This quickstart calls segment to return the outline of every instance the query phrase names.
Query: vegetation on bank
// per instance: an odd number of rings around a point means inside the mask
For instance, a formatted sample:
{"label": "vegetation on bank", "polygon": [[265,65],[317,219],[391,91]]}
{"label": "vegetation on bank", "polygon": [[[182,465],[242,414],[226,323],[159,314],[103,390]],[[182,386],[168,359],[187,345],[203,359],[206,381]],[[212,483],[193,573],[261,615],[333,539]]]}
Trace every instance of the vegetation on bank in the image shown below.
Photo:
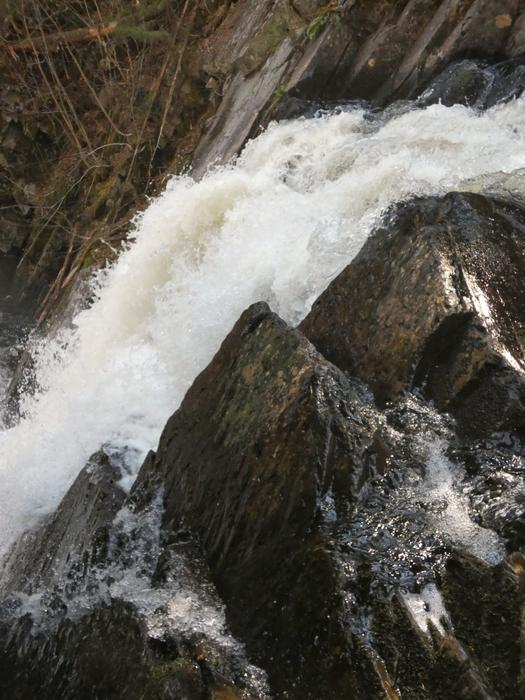
{"label": "vegetation on bank", "polygon": [[[36,299],[37,319],[44,320],[81,272],[114,257],[135,213],[162,188],[168,177],[186,170],[221,101],[224,87],[236,71],[247,77],[257,72],[288,38],[300,53],[340,11],[339,1],[277,0],[269,14],[261,14],[253,26],[240,27],[239,23],[244,4],[231,0],[0,0],[0,236],[0,250],[19,250],[20,258],[13,293],[20,301]],[[280,85],[261,114],[265,124],[287,91],[284,83]],[[240,41],[230,33],[234,26]]]}
{"label": "vegetation on bank", "polygon": [[[21,268],[27,295],[46,288],[39,298],[39,318],[45,318],[48,309],[84,266],[113,255],[129,226],[130,218],[170,174],[184,169],[211,113],[209,76],[204,65],[206,42],[225,15],[231,3],[212,0],[160,0],[156,2],[132,0],[3,0],[0,9],[0,69],[2,73],[0,100],[1,173],[0,178],[0,228],[25,245]],[[213,88],[220,91],[220,80],[214,79]]]}

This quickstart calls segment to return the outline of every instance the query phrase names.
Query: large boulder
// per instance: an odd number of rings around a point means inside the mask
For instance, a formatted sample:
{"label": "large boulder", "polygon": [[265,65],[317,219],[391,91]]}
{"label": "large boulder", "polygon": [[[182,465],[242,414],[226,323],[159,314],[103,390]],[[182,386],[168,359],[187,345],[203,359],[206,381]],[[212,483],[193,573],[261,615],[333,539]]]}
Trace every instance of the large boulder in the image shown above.
{"label": "large boulder", "polygon": [[[464,454],[480,456],[480,446],[420,398],[402,398],[381,415],[364,389],[320,355],[300,333],[289,328],[264,305],[256,305],[244,313],[209,366],[201,374],[166,427],[156,453],[149,454],[131,497],[140,508],[162,488],[164,496],[163,532],[175,542],[182,532],[194,533],[201,544],[234,633],[245,642],[251,657],[268,671],[272,690],[278,698],[363,698],[404,697],[416,700],[442,700],[458,696],[480,700],[513,697],[521,683],[516,661],[520,635],[518,621],[521,602],[519,571],[505,556],[506,533],[515,532],[521,516],[509,507],[493,533],[474,522],[484,511],[465,495],[480,488],[480,470],[463,471]],[[452,578],[445,566],[453,555],[487,573],[476,594],[491,621],[504,612],[509,625],[501,630],[485,625],[478,641],[464,633],[457,595],[447,610]],[[483,642],[492,630],[492,648],[498,652],[497,672],[488,671]],[[484,476],[484,494],[501,471],[501,463]],[[444,600],[437,587],[447,577]]]}
{"label": "large boulder", "polygon": [[365,244],[358,257],[328,286],[299,328],[326,357],[343,369],[356,375],[371,386],[380,402],[391,400],[404,391],[418,386],[443,409],[455,411],[465,429],[477,434],[503,429],[523,429],[525,417],[524,351],[525,309],[521,297],[521,281],[525,272],[525,212],[521,207],[474,194],[450,194],[443,198],[418,199],[397,207],[387,215],[382,226]]}
{"label": "large boulder", "polygon": [[254,305],[243,314],[209,366],[202,372],[188,392],[180,408],[168,422],[156,453],[145,462],[135,488],[137,499],[163,485],[165,508],[162,528],[168,533],[186,528],[198,535],[218,589],[227,606],[232,630],[245,641],[253,658],[269,672],[273,690],[284,697],[344,698],[350,690],[355,698],[368,698],[375,687],[378,693],[382,684],[369,655],[346,626],[346,602],[338,580],[343,575],[332,530],[337,507],[348,508],[372,476],[383,471],[384,457],[377,435],[379,420],[362,387],[350,383],[339,370],[325,360],[302,335],[290,328],[263,304]]}

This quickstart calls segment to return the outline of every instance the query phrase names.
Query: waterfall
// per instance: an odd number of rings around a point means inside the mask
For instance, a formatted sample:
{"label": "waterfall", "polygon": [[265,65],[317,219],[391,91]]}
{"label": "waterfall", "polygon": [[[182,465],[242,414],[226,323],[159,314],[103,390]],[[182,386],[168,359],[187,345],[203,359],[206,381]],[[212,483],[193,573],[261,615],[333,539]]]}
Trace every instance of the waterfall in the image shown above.
{"label": "waterfall", "polygon": [[439,105],[390,113],[389,118],[357,109],[274,124],[249,144],[233,164],[213,169],[198,183],[188,176],[174,177],[163,192],[135,221],[127,246],[113,266],[98,273],[93,280],[94,304],[76,315],[74,326],[33,347],[38,393],[22,396],[20,423],[0,433],[0,553],[14,538],[54,508],[91,453],[102,447],[126,455],[122,481],[129,487],[146,452],[155,447],[166,419],[174,412],[198,372],[204,368],[243,309],[255,300],[266,300],[288,323],[297,323],[334,276],[351,261],[388,205],[407,198],[466,189],[472,180],[525,168],[525,99],[519,99],[481,113],[462,106],[446,107]]}

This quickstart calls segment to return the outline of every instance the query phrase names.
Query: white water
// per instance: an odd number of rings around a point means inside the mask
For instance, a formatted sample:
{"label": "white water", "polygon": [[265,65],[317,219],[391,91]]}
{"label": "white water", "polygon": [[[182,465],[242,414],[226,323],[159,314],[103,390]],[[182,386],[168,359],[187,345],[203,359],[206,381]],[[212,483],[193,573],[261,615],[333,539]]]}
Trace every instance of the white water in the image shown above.
{"label": "white water", "polygon": [[52,511],[90,454],[106,443],[131,450],[135,470],[147,450],[155,446],[166,419],[175,410],[196,374],[205,366],[242,310],[253,301],[265,300],[290,323],[300,321],[314,299],[358,251],[382,211],[392,203],[416,194],[435,194],[461,188],[469,180],[494,172],[510,172],[525,167],[525,103],[522,99],[480,115],[460,106],[448,108],[438,105],[403,115],[382,125],[370,122],[361,111],[274,125],[247,147],[235,165],[214,171],[198,184],[187,177],[175,179],[137,222],[133,242],[112,269],[98,277],[96,303],[76,317],[76,329],[37,349],[37,377],[44,392],[23,402],[25,417],[17,427],[0,433],[0,551],[42,515]]}
{"label": "white water", "polygon": [[462,547],[480,559],[494,565],[502,561],[506,552],[505,545],[496,532],[478,525],[471,518],[468,498],[461,490],[461,482],[464,475],[446,456],[446,444],[438,439],[428,443],[428,450],[425,477],[416,494],[426,505],[429,510],[429,522],[437,531],[445,534],[447,541]]}
{"label": "white water", "polygon": [[437,632],[443,636],[447,633],[442,621],[446,621],[448,627],[452,629],[452,624],[442,598],[441,594],[435,584],[429,584],[422,589],[420,593],[408,593],[402,594],[402,598],[413,620],[419,629],[425,634],[430,636],[429,622]]}
{"label": "white water", "polygon": [[[150,505],[137,515],[125,506],[117,514],[109,543],[108,562],[104,569],[93,568],[87,572],[81,584],[67,600],[67,618],[76,622],[99,608],[102,600],[108,604],[116,599],[133,605],[146,625],[149,639],[163,640],[183,637],[190,640],[205,637],[207,645],[212,644],[222,661],[230,659],[237,669],[242,668],[242,681],[246,687],[255,691],[249,697],[268,698],[266,674],[261,670],[247,661],[243,645],[228,631],[224,606],[218,598],[213,585],[195,569],[191,558],[176,549],[169,554],[169,574],[161,584],[153,585],[152,580],[162,549],[160,539],[162,514],[162,493],[158,493]],[[15,618],[31,615],[34,631],[41,631],[47,634],[63,622],[63,617],[57,615],[45,591],[38,591],[30,595],[18,593],[20,604],[13,612]]]}

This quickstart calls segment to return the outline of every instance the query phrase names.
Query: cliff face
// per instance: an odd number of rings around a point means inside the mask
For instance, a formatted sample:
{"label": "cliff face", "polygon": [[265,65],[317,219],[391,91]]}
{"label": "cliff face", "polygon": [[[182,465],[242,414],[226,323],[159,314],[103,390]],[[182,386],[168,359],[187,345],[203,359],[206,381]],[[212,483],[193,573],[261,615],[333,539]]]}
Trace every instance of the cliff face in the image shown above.
{"label": "cliff face", "polygon": [[[416,95],[434,74],[458,57],[485,57],[494,61],[516,57],[523,51],[525,16],[521,0],[397,0],[351,0],[325,3],[320,0],[263,0],[137,3],[106,1],[93,6],[72,0],[66,9],[51,0],[5,3],[1,65],[0,112],[0,253],[16,269],[10,292],[37,307],[39,319],[44,319],[81,273],[114,256],[134,214],[169,176],[189,168],[199,177],[211,163],[228,161],[274,114],[293,115],[305,109],[304,100],[368,99],[378,104]],[[457,94],[469,94],[462,84]]]}

